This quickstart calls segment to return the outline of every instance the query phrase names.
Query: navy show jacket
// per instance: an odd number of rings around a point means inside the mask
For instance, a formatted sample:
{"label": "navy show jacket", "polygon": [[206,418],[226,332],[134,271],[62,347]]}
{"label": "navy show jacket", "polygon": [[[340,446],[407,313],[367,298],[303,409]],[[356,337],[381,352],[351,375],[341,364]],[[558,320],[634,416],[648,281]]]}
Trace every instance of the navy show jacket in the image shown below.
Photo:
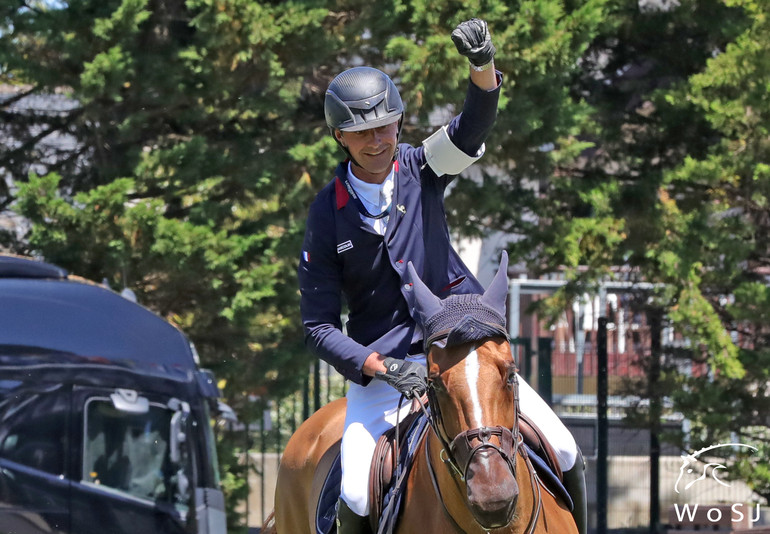
{"label": "navy show jacket", "polygon": [[[411,287],[402,281],[408,261],[412,262],[418,275],[439,298],[461,293],[483,293],[483,289],[452,247],[444,210],[444,192],[454,176],[437,176],[426,163],[424,148],[401,143],[398,152],[391,209],[385,235],[379,235],[361,218],[357,205],[350,197],[343,183],[347,172],[347,162],[340,163],[334,177],[319,193],[310,207],[298,273],[301,296],[301,312],[307,345],[320,357],[334,366],[343,376],[361,385],[371,380],[361,372],[365,360],[373,352],[404,359],[412,343],[420,339],[410,308]],[[498,72],[498,88],[487,92],[470,83],[462,113],[451,121],[448,128],[450,138],[457,147],[473,157],[477,154],[494,122],[502,77]],[[341,313],[343,295],[349,309],[346,336],[342,330]]]}

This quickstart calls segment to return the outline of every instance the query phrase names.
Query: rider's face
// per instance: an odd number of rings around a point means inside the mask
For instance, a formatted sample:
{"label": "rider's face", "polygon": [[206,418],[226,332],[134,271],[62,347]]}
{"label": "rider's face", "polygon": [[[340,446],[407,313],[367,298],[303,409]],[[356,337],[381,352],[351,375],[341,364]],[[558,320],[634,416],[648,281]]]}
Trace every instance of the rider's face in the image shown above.
{"label": "rider's face", "polygon": [[336,130],[335,135],[340,143],[348,149],[354,161],[354,166],[353,170],[356,177],[364,181],[372,183],[381,183],[390,172],[397,143],[398,129],[398,123],[394,122],[385,126],[354,132]]}

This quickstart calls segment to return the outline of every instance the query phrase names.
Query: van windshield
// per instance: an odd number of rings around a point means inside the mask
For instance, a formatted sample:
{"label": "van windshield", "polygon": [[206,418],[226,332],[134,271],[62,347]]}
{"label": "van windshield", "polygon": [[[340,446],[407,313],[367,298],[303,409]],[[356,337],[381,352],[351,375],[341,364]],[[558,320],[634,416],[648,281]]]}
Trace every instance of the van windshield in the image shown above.
{"label": "van windshield", "polygon": [[144,500],[171,503],[181,512],[186,509],[189,502],[190,458],[186,447],[181,448],[182,453],[178,462],[171,462],[169,436],[172,416],[174,412],[163,405],[151,403],[147,413],[128,413],[116,409],[109,398],[92,398],[87,402],[86,411],[83,469],[82,481],[110,490],[116,490]]}

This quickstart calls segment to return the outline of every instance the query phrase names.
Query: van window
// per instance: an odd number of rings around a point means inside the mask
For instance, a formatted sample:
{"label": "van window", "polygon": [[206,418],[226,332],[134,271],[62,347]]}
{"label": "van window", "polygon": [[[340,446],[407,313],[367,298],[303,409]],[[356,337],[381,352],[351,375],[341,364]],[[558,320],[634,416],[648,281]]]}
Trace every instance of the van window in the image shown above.
{"label": "van window", "polygon": [[65,466],[65,447],[68,404],[68,392],[57,385],[53,386],[38,385],[28,386],[18,381],[0,380],[0,457],[50,474],[63,475]]}
{"label": "van window", "polygon": [[170,422],[173,412],[163,405],[151,403],[148,413],[128,413],[117,410],[108,398],[91,398],[86,405],[85,439],[82,482],[101,486],[106,489],[117,490],[142,499],[167,502],[186,507],[189,501],[189,455],[184,447],[182,457],[178,463],[171,462],[169,455],[169,440]]}

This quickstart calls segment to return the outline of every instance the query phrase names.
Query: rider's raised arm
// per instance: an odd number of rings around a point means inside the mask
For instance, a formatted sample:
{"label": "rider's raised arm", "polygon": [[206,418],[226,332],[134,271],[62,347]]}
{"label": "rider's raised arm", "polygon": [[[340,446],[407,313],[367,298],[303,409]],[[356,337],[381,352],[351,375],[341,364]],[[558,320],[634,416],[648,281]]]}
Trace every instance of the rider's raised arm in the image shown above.
{"label": "rider's raised arm", "polygon": [[485,151],[484,143],[494,124],[502,79],[502,74],[495,69],[493,58],[495,51],[486,22],[476,19],[461,23],[451,35],[460,54],[469,58],[470,78],[462,113],[456,117],[446,126],[442,127],[423,142],[424,157],[427,164],[437,177],[446,176],[448,181],[481,158]]}

